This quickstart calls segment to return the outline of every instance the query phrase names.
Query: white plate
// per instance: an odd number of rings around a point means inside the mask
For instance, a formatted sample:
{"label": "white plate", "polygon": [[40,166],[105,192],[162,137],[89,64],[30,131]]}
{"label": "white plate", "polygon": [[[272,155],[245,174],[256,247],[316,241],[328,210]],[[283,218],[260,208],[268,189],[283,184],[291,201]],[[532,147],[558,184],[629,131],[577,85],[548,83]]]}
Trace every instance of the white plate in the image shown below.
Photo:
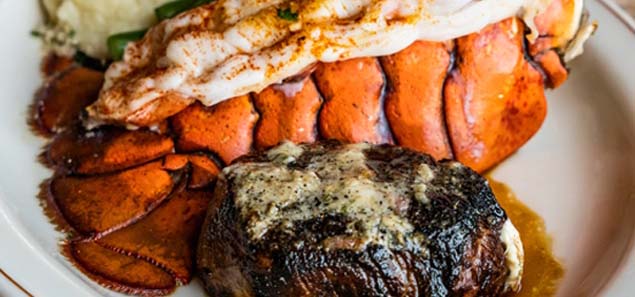
{"label": "white plate", "polygon": [[[555,239],[555,253],[564,263],[567,270],[559,296],[596,296],[604,287],[606,296],[633,296],[635,291],[635,258],[618,277],[614,277],[628,254],[635,224],[635,78],[635,24],[613,4],[589,0],[587,7],[600,24],[600,29],[587,45],[585,54],[571,65],[573,72],[568,82],[561,88],[549,94],[549,115],[540,133],[492,174],[495,178],[506,183],[527,203],[545,218],[549,231]],[[32,135],[26,125],[26,112],[34,91],[40,84],[38,69],[40,55],[38,42],[30,38],[29,31],[40,20],[36,0],[0,0],[0,267],[27,291],[36,296],[76,296],[117,295],[97,286],[72,267],[59,253],[57,245],[62,235],[54,230],[45,217],[36,198],[39,183],[51,174],[35,161],[44,141]],[[177,296],[200,296],[204,294],[197,283],[177,290]],[[22,294],[16,288],[6,289],[11,283],[3,280],[0,284],[0,294]]]}

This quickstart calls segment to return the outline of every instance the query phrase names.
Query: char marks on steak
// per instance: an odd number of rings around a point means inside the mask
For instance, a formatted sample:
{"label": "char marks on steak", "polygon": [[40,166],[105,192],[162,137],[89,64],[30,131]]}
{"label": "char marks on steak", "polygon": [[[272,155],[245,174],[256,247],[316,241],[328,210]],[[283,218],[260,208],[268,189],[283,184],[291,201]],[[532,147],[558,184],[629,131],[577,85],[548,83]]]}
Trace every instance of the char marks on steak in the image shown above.
{"label": "char marks on steak", "polygon": [[298,146],[286,143],[266,153],[244,157],[223,171],[219,179],[199,240],[196,266],[208,292],[214,296],[497,296],[509,289],[517,289],[519,278],[510,258],[522,266],[522,250],[510,249],[510,245],[519,246],[519,238],[513,227],[511,243],[501,234],[511,225],[492,193],[485,179],[461,164],[448,161],[436,162],[429,156],[406,149],[388,145],[347,145],[332,142]]}

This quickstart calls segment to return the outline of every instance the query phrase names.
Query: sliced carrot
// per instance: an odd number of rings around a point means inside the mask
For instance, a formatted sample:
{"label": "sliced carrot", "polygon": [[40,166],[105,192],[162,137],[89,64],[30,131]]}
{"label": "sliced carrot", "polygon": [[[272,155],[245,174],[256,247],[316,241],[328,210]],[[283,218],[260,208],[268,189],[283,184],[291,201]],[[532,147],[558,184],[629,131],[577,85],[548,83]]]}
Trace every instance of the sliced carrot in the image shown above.
{"label": "sliced carrot", "polygon": [[256,146],[261,149],[266,149],[272,147],[285,140],[289,140],[296,143],[315,142],[317,135],[317,117],[322,101],[314,83],[309,76],[299,81],[272,86],[259,93],[254,96],[254,102],[261,115],[261,119],[256,130]]}
{"label": "sliced carrot", "polygon": [[75,241],[67,244],[65,248],[67,256],[75,265],[92,279],[104,287],[127,294],[150,296],[166,295],[174,291],[176,287],[176,281],[170,274],[158,267],[144,260],[127,255],[121,254],[90,241]]}
{"label": "sliced carrot", "polygon": [[151,161],[172,152],[174,144],[172,140],[166,136],[143,130],[131,131],[112,127],[86,132],[67,131],[56,136],[50,145],[47,154],[49,161],[60,169],[77,174],[100,174],[125,169]]}
{"label": "sliced carrot", "polygon": [[162,169],[162,162],[160,161],[118,173],[100,176],[84,177],[63,176],[54,178],[50,185],[50,193],[58,208],[64,217],[73,228],[81,234],[90,236],[124,226],[147,214],[169,196],[178,178],[174,178],[166,171]]}
{"label": "sliced carrot", "polygon": [[324,97],[325,102],[319,116],[319,126],[321,135],[328,139],[335,139],[346,142],[359,142],[382,143],[390,141],[389,130],[382,113],[382,95],[385,82],[379,63],[376,58],[360,58],[350,60],[319,65],[315,72],[316,84]]}
{"label": "sliced carrot", "polygon": [[259,116],[255,111],[249,96],[241,96],[220,103],[211,107],[205,107],[198,103],[192,105],[172,118],[172,127],[178,136],[177,149],[184,151],[191,151],[208,150],[218,154],[223,161],[228,164],[238,157],[248,153],[253,142],[253,130]]}
{"label": "sliced carrot", "polygon": [[550,88],[556,88],[563,84],[567,80],[568,76],[568,70],[564,66],[559,56],[555,50],[549,50],[534,57],[534,59],[541,67],[545,73],[547,77],[547,83]]}
{"label": "sliced carrot", "polygon": [[181,170],[182,169],[189,164],[190,166],[188,188],[193,189],[200,189],[208,186],[215,181],[221,170],[213,159],[203,154],[195,154],[189,155],[173,154],[165,157],[163,161],[163,169],[171,171]]}
{"label": "sliced carrot", "polygon": [[398,53],[381,58],[382,65],[390,84],[386,99],[385,108],[387,118],[396,141],[400,145],[419,151],[427,153],[438,159],[450,159],[452,155],[446,130],[443,108],[443,86],[451,61],[449,44],[419,41]]}
{"label": "sliced carrot", "polygon": [[62,56],[52,53],[50,53],[42,60],[41,65],[41,69],[43,76],[48,77],[60,73],[74,65],[74,62],[72,58]]}
{"label": "sliced carrot", "polygon": [[159,134],[167,134],[171,132],[170,129],[170,125],[168,120],[167,119],[151,126],[151,131],[155,132]]}
{"label": "sliced carrot", "polygon": [[177,154],[171,154],[166,156],[163,160],[163,164],[162,168],[166,170],[173,171],[180,170],[187,166],[189,162],[188,156],[187,155]]}
{"label": "sliced carrot", "polygon": [[542,75],[524,59],[523,48],[523,38],[524,30],[522,22],[513,18],[489,26],[479,32],[457,39],[457,47],[458,63],[448,79],[445,89],[445,107],[448,126],[455,157],[460,161],[480,172],[490,168],[504,159],[515,151],[537,132],[546,115],[546,104]]}
{"label": "sliced carrot", "polygon": [[109,234],[97,240],[98,244],[129,253],[145,259],[151,259],[155,263],[171,272],[180,283],[188,283],[191,279],[193,271],[194,246],[211,197],[210,193],[203,191],[181,191],[173,196],[149,215],[132,225]]}
{"label": "sliced carrot", "polygon": [[193,189],[200,189],[206,187],[210,185],[215,181],[221,170],[215,162],[207,156],[203,155],[190,155],[189,158],[191,166],[190,179],[188,184],[188,188]]}
{"label": "sliced carrot", "polygon": [[71,126],[79,121],[79,116],[82,110],[96,99],[103,83],[103,73],[86,68],[80,67],[72,67],[56,76],[50,81],[39,91],[35,101],[33,120],[39,130],[44,133],[55,133],[65,129]]}

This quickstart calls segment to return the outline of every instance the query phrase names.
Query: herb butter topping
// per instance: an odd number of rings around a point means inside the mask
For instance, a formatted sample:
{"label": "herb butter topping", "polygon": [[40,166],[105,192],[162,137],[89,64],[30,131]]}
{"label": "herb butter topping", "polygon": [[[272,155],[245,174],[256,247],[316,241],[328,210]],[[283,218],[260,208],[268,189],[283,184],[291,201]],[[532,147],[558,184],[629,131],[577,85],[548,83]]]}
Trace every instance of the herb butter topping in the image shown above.
{"label": "herb butter topping", "polygon": [[412,234],[415,230],[406,215],[412,195],[425,197],[425,181],[429,181],[434,173],[423,163],[419,172],[423,175],[414,177],[420,182],[409,184],[406,179],[397,179],[392,182],[376,181],[376,173],[367,166],[364,152],[368,144],[347,145],[337,150],[314,156],[306,169],[297,169],[292,166],[280,166],[294,161],[303,152],[302,148],[290,143],[286,143],[268,152],[267,157],[272,162],[239,164],[228,168],[224,171],[232,180],[235,193],[235,204],[246,223],[248,233],[252,240],[258,241],[267,232],[273,229],[284,232],[293,232],[296,223],[300,223],[316,217],[331,215],[344,216],[348,222],[346,234],[350,234],[349,238],[342,237],[326,239],[322,246],[327,249],[334,245],[340,246],[344,241],[352,249],[361,248],[371,243],[393,248],[422,245],[423,234]]}

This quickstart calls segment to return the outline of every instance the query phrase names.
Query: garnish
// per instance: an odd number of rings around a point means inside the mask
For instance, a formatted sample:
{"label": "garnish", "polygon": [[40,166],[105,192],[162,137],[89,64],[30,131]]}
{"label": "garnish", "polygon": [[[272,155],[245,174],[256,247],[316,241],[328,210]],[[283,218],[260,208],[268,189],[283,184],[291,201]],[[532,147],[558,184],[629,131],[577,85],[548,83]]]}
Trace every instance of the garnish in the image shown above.
{"label": "garnish", "polygon": [[[177,1],[169,2],[155,9],[155,14],[159,21],[162,21],[173,17],[183,12],[205,4],[210,3],[215,0],[179,0]],[[122,59],[126,47],[129,42],[135,41],[141,39],[148,30],[137,31],[120,33],[110,36],[107,41],[109,53],[110,57],[114,60],[118,60]]]}
{"label": "garnish", "polygon": [[74,54],[77,48],[77,42],[74,37],[76,32],[71,27],[66,24],[59,24],[47,23],[38,26],[38,27],[30,31],[30,35],[35,38],[41,39],[46,48],[59,54],[65,56],[70,56]]}
{"label": "garnish", "polygon": [[297,21],[298,19],[298,13],[290,9],[292,8],[288,8],[284,9],[278,9],[277,14],[279,18],[289,21]]}
{"label": "garnish", "polygon": [[162,21],[166,19],[169,19],[185,11],[192,9],[201,5],[210,3],[214,0],[179,0],[177,1],[169,2],[155,9],[155,14],[159,21]]}
{"label": "garnish", "polygon": [[40,38],[44,37],[44,34],[42,32],[35,30],[31,30],[30,33],[31,36]]}
{"label": "garnish", "polygon": [[106,68],[107,64],[103,63],[105,62],[100,60],[89,56],[85,53],[83,51],[77,50],[74,56],[73,55],[73,60],[79,64],[85,67],[99,71],[105,71],[107,67]]}
{"label": "garnish", "polygon": [[110,36],[107,41],[107,44],[110,57],[114,60],[118,60],[122,59],[126,46],[131,42],[136,41],[142,38],[145,34],[147,30],[139,30],[141,31],[136,31],[120,33]]}

